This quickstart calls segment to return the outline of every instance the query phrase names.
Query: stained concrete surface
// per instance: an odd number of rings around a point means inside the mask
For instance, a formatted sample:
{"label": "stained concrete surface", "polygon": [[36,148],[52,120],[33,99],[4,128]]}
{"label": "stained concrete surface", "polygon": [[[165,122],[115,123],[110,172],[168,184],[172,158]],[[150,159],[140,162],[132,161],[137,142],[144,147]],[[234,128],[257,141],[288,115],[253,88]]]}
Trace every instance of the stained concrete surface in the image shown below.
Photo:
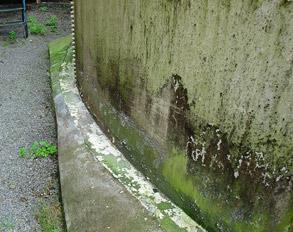
{"label": "stained concrete surface", "polygon": [[[66,80],[67,73],[57,69],[61,67],[60,61],[66,60],[67,38],[63,40],[57,41],[50,44],[51,68],[51,75],[57,119],[58,131],[58,144],[59,160],[60,178],[66,223],[68,231],[83,231],[102,232],[106,231],[117,232],[136,232],[140,231],[149,232],[161,232],[165,231],[155,217],[142,206],[139,201],[128,192],[125,187],[118,182],[113,176],[95,157],[96,156],[90,148],[81,130],[77,125],[77,119],[71,115],[76,114],[83,118],[82,125],[91,125],[94,121],[82,102],[74,82],[73,71]],[[77,109],[81,108],[84,113],[80,114],[75,110],[69,109],[69,104],[68,99],[80,99],[73,104]],[[64,89],[59,86],[62,79],[72,87],[71,89]],[[110,150],[115,148],[108,147]]]}
{"label": "stained concrete surface", "polygon": [[[120,111],[124,112],[151,136],[163,144],[172,137],[173,120],[178,121],[178,118],[169,117],[170,108],[178,108],[185,107],[172,101],[172,94],[161,95],[162,90],[168,91],[167,83],[171,83],[173,74],[179,76],[186,92],[188,111],[186,108],[187,116],[180,113],[182,118],[186,118],[184,124],[188,126],[189,133],[185,131],[186,126],[175,126],[176,133],[185,136],[183,145],[174,140],[178,147],[185,148],[187,136],[192,136],[205,150],[217,137],[210,138],[204,127],[213,126],[223,134],[221,138],[223,143],[225,136],[228,141],[232,168],[236,171],[239,160],[244,150],[262,153],[270,171],[270,175],[276,178],[283,166],[292,172],[292,105],[289,101],[292,97],[292,51],[293,47],[292,34],[292,22],[293,2],[284,0],[244,1],[235,0],[189,1],[168,1],[162,0],[140,1],[105,0],[97,4],[95,0],[75,1],[76,8],[77,72],[84,95],[89,96],[99,87],[98,96],[102,90],[107,101]],[[93,101],[92,97],[88,97],[89,105]],[[88,81],[91,88],[85,88]]]}
{"label": "stained concrete surface", "polygon": [[98,162],[85,144],[79,130],[75,126],[63,98],[60,95],[55,98],[57,108],[58,126],[58,144],[59,144],[61,183],[65,214],[68,231],[92,231],[107,232],[105,231],[118,232],[136,232],[140,231],[149,232],[160,232],[165,231],[160,228],[159,224],[140,204],[136,199],[131,196],[123,186],[119,184],[107,170]]}
{"label": "stained concrete surface", "polygon": [[[237,0],[188,0],[184,1],[166,0],[101,0],[98,5],[95,0],[75,0],[77,64],[78,83],[84,99],[91,112],[120,146],[131,154],[128,158],[149,177],[172,199],[209,230],[222,231],[255,231],[264,230],[285,231],[292,229],[292,161],[292,90],[293,84],[292,67],[292,22],[293,2],[284,0],[241,1]],[[202,212],[202,217],[198,217],[198,211]]]}

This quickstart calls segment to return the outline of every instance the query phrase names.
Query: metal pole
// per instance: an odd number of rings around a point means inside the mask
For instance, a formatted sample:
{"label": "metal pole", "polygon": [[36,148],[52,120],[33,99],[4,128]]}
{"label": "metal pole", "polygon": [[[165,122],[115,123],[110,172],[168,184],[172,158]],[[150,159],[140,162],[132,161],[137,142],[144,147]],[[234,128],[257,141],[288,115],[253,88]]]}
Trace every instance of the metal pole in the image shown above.
{"label": "metal pole", "polygon": [[26,39],[28,36],[28,28],[27,24],[26,9],[26,0],[22,0],[22,20],[24,24],[25,36]]}

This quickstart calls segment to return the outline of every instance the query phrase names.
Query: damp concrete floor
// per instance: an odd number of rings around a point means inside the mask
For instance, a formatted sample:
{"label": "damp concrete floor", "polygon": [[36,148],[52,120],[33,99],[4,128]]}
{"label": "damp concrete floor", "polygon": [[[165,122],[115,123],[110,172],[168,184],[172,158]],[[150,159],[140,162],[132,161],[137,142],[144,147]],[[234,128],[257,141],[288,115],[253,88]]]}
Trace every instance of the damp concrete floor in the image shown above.
{"label": "damp concrete floor", "polygon": [[[30,7],[29,15],[34,15],[42,21],[54,14],[58,17],[59,26],[57,33],[48,32],[45,36],[31,36],[25,40],[20,38],[21,33],[18,34],[19,37],[16,42],[12,44],[7,42],[7,36],[6,32],[0,31],[0,232],[5,231],[20,231],[24,232],[41,231],[40,218],[44,212],[44,208],[52,211],[53,217],[60,217],[61,210],[58,169],[56,158],[35,159],[29,158],[20,158],[18,153],[20,147],[29,147],[34,141],[47,140],[52,143],[56,144],[56,128],[54,107],[52,101],[49,71],[48,42],[52,40],[70,33],[70,14],[69,5],[48,5],[48,12],[42,12],[35,6]],[[59,223],[59,228],[62,232],[62,223]]]}

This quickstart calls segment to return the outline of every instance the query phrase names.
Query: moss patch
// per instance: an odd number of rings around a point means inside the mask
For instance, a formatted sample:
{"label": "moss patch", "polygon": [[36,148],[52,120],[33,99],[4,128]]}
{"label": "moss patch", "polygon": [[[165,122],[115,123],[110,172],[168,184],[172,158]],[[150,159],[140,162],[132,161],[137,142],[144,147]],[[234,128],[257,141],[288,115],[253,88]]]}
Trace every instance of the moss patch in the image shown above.
{"label": "moss patch", "polygon": [[[204,223],[208,226],[212,226],[216,231],[224,227],[228,232],[230,227],[234,231],[266,231],[268,224],[268,211],[262,207],[259,211],[255,210],[251,211],[251,219],[248,221],[241,219],[233,219],[233,214],[235,214],[240,207],[235,206],[232,200],[224,202],[222,198],[216,198],[211,194],[207,193],[206,189],[203,186],[205,181],[203,177],[195,178],[182,170],[187,170],[187,157],[181,152],[174,149],[169,159],[167,159],[163,165],[163,175],[164,177],[176,191],[180,192],[194,200],[195,204],[199,207],[201,213],[204,217]],[[237,190],[235,187],[230,194],[238,195]],[[198,175],[202,175],[205,173],[199,172]],[[211,175],[206,177],[211,178]]]}
{"label": "moss patch", "polygon": [[181,228],[177,228],[179,227],[170,219],[171,218],[165,217],[161,222],[162,229],[163,227],[166,231],[171,232],[186,232],[186,230]]}
{"label": "moss patch", "polygon": [[59,72],[61,67],[62,63],[66,61],[68,50],[71,46],[72,37],[73,36],[69,35],[56,40],[55,40],[49,43],[49,50],[51,67],[50,68],[50,72],[53,73]]}

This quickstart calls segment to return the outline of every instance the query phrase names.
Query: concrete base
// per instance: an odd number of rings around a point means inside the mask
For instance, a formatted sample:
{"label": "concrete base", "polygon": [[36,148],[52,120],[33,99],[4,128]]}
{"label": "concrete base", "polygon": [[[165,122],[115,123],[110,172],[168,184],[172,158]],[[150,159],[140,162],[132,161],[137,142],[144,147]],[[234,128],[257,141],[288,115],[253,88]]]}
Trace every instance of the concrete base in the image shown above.
{"label": "concrete base", "polygon": [[170,202],[167,198],[157,191],[151,183],[127,161],[97,125],[83,103],[75,84],[74,68],[70,61],[70,36],[50,43],[51,72],[53,93],[56,111],[58,131],[59,166],[62,195],[66,222],[68,231],[107,231],[120,232],[191,231],[205,231],[192,220],[180,209]]}
{"label": "concrete base", "polygon": [[135,232],[140,231],[161,231],[159,224],[140,204],[137,199],[133,198],[127,191],[94,157],[94,155],[85,144],[83,136],[80,131],[75,125],[62,95],[58,94],[55,98],[58,127],[59,164],[61,185],[65,214],[68,231],[131,231]]}

